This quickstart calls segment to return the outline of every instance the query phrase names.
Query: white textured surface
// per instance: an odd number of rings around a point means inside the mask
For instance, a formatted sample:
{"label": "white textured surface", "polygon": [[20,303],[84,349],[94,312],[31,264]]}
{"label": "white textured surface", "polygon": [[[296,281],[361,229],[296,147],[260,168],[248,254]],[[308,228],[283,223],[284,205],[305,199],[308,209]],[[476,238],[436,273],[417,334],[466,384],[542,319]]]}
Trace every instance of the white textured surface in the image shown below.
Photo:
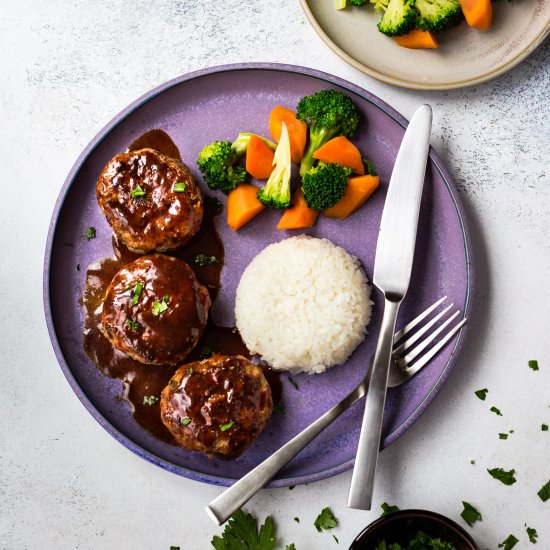
{"label": "white textured surface", "polygon": [[[199,2],[195,0],[107,1],[20,0],[0,3],[0,133],[2,264],[0,271],[0,396],[0,549],[166,549],[175,544],[186,550],[206,550],[216,529],[202,509],[221,489],[174,476],[139,459],[103,431],[74,396],[56,362],[45,327],[41,291],[43,253],[50,215],[67,172],[83,148],[101,127],[132,100],[163,81],[197,68],[231,62],[270,61],[310,66],[344,77],[375,93],[409,117],[421,101],[434,106],[434,144],[459,185],[470,219],[475,252],[479,308],[458,366],[439,396],[414,427],[380,456],[375,502],[433,509],[460,521],[461,499],[477,505],[484,519],[471,530],[482,548],[494,548],[511,532],[521,539],[515,550],[531,547],[525,536],[524,523],[539,530],[538,549],[550,549],[550,501],[542,503],[535,493],[550,477],[550,432],[541,432],[540,423],[550,423],[550,185],[548,174],[550,131],[548,42],[512,72],[484,86],[447,93],[424,93],[400,90],[370,79],[343,64],[311,31],[296,1],[275,0]],[[296,543],[297,550],[346,548],[354,537],[380,510],[366,513],[346,509],[349,472],[325,481],[289,489],[262,491],[246,508],[259,516],[274,515],[283,541]],[[338,546],[329,533],[318,534],[311,523],[323,506],[331,506],[340,521]],[[490,478],[485,468],[516,468],[518,482],[509,488]],[[490,391],[487,402],[480,402],[472,392],[487,386]],[[532,373],[526,361],[537,358],[542,370]],[[504,412],[501,418],[487,411],[493,403]],[[498,440],[498,432],[514,429],[507,441]]]}

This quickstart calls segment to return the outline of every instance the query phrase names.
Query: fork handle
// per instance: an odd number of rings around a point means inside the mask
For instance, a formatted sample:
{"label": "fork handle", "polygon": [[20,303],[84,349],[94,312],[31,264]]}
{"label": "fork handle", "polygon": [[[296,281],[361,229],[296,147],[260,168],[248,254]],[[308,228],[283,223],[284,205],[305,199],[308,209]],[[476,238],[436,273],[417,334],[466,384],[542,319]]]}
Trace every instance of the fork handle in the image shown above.
{"label": "fork handle", "polygon": [[338,417],[355,403],[363,397],[365,391],[364,384],[360,384],[357,388],[296,436],[212,501],[205,509],[208,514],[219,526],[223,523],[237,510],[243,505],[270,480],[273,476]]}
{"label": "fork handle", "polygon": [[370,374],[362,425],[348,499],[348,507],[363,510],[371,510],[374,483],[374,478],[380,444],[382,424],[388,379],[396,320],[401,300],[391,300],[386,295],[381,329]]}

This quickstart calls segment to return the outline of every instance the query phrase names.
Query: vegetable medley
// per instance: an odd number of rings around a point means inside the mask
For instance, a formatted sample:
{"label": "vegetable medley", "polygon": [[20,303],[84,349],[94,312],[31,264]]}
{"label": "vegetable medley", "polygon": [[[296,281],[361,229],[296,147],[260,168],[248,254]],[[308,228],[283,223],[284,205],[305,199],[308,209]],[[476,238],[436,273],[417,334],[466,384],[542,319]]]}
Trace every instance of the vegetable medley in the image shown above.
{"label": "vegetable medley", "polygon": [[[351,140],[355,132],[360,118],[358,109],[348,96],[336,90],[323,90],[300,99],[295,112],[281,105],[272,108],[269,118],[269,130],[274,141],[252,133],[240,133],[234,141],[216,141],[204,147],[198,156],[197,163],[209,188],[227,194],[227,212],[228,226],[237,231],[266,208],[277,209],[283,211],[277,229],[300,229],[314,226],[320,212],[327,217],[345,219],[366,202],[379,185],[379,179],[371,162],[363,158],[361,153]],[[249,176],[255,180],[268,180],[261,189],[249,182]],[[292,164],[299,165],[299,178],[292,178]]]}
{"label": "vegetable medley", "polygon": [[[435,35],[456,26],[465,18],[469,26],[482,30],[486,30],[492,25],[492,7],[491,0],[370,0],[375,10],[381,14],[381,18],[378,24],[378,28],[381,33],[394,38],[399,45],[409,48],[438,48],[439,44]],[[367,0],[334,0],[335,9],[340,10],[350,6],[362,6],[367,4]]]}

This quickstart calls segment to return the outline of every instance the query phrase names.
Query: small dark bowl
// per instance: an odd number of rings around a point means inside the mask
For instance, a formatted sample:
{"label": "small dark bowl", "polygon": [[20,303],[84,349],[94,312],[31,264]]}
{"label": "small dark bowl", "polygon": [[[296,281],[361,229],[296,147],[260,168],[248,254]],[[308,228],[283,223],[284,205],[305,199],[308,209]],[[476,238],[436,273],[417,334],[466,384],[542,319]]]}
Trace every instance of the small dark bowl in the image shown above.
{"label": "small dark bowl", "polygon": [[459,550],[479,550],[478,546],[467,532],[453,521],[437,513],[423,510],[401,510],[378,519],[365,528],[352,543],[349,550],[373,550],[378,542],[383,539],[388,543],[394,543],[407,544],[416,534],[420,529],[433,538],[439,538],[452,544]]}

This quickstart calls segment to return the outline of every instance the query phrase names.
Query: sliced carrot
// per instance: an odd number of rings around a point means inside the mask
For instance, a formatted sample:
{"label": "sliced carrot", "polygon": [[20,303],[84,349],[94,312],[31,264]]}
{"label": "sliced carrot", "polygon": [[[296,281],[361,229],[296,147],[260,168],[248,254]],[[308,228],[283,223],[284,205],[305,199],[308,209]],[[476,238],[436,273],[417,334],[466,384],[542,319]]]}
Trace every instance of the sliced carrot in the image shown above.
{"label": "sliced carrot", "polygon": [[237,230],[241,228],[265,208],[258,200],[256,196],[259,187],[249,184],[243,183],[228,193],[227,204],[227,220],[228,224],[233,230]]}
{"label": "sliced carrot", "polygon": [[491,0],[459,0],[466,20],[469,26],[483,30],[487,30],[492,24],[492,7]]}
{"label": "sliced carrot", "polygon": [[332,207],[323,211],[324,215],[333,218],[344,219],[365,203],[368,198],[372,195],[379,185],[379,176],[364,175],[348,179],[348,184],[344,196]]}
{"label": "sliced carrot", "polygon": [[394,37],[394,39],[399,45],[407,48],[418,49],[422,48],[429,49],[434,49],[440,47],[434,35],[429,31],[414,29],[407,34]]}
{"label": "sliced carrot", "polygon": [[274,167],[273,165],[274,151],[256,135],[251,135],[247,148],[246,155],[246,172],[256,179],[268,179]]}
{"label": "sliced carrot", "polygon": [[306,144],[308,129],[306,123],[297,119],[295,112],[282,106],[276,106],[271,112],[269,118],[269,126],[270,132],[274,140],[278,142],[280,138],[282,126],[281,122],[285,122],[289,135],[291,150],[292,163],[299,164],[303,156]]}
{"label": "sliced carrot", "polygon": [[320,160],[327,163],[338,163],[344,166],[353,169],[358,175],[364,175],[364,165],[362,159],[361,154],[357,148],[349,139],[344,136],[338,136],[325,143],[313,153],[313,158]]}
{"label": "sliced carrot", "polygon": [[292,206],[286,209],[281,218],[277,226],[277,229],[296,229],[312,227],[315,223],[319,213],[319,212],[308,207],[301,189],[299,189],[292,195]]}

